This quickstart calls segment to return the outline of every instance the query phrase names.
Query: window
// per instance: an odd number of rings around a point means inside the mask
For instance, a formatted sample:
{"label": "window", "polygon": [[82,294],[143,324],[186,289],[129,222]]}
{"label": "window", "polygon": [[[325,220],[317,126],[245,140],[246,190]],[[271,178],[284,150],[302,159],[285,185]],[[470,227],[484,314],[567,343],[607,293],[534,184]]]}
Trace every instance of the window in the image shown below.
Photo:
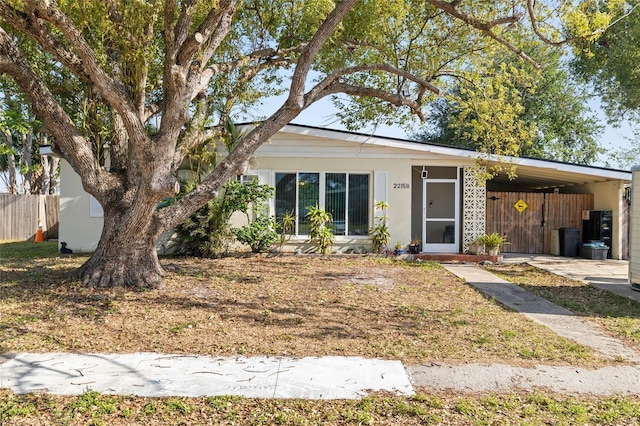
{"label": "window", "polygon": [[275,178],[276,193],[275,198],[275,208],[276,218],[280,220],[287,213],[293,214],[296,218],[296,235],[309,235],[309,224],[306,216],[309,207],[317,205],[331,214],[333,218],[332,226],[335,235],[349,236],[366,235],[369,227],[370,209],[370,174],[342,173],[319,173],[300,172],[296,173],[276,173]]}
{"label": "window", "polygon": [[259,179],[259,176],[256,174],[244,174],[236,177],[237,180],[243,185],[245,185]]}

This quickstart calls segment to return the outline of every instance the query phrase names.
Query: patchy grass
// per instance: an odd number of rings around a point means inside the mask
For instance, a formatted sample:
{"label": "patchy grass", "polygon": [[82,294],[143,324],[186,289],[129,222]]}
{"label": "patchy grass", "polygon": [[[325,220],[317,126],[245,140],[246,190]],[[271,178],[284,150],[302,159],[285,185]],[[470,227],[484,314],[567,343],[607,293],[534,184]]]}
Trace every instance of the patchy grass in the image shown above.
{"label": "patchy grass", "polygon": [[342,355],[397,359],[410,364],[430,362],[496,362],[530,366],[542,363],[591,366],[612,362],[586,348],[558,336],[548,329],[494,303],[435,263],[412,263],[374,256],[274,256],[250,255],[215,259],[173,258],[162,261],[168,271],[165,290],[145,291],[85,289],[77,282],[66,280],[65,276],[87,258],[80,256],[62,257],[56,254],[47,258],[6,258],[0,267],[0,352],[19,351],[41,352],[54,351],[123,353],[141,351],[229,356],[275,355],[302,356]]}
{"label": "patchy grass", "polygon": [[[87,260],[84,256],[60,256],[54,243],[0,243],[0,353],[15,351],[129,352],[146,351],[216,355],[284,355],[294,356],[347,355],[399,359],[407,363],[450,362],[493,362],[530,366],[542,363],[593,367],[615,362],[563,338],[486,298],[435,263],[408,263],[386,258],[361,256],[241,256],[215,260],[169,258],[161,260],[168,271],[165,290],[145,291],[85,289],[66,275]],[[242,398],[233,396],[198,398],[151,398],[101,395],[88,388],[82,396],[66,397],[43,394],[17,395],[0,388],[0,424],[7,425],[152,425],[194,424],[287,425],[574,424],[640,425],[640,396],[603,398],[571,397],[543,393],[481,394],[420,393],[412,398],[376,394],[358,401],[322,401]],[[587,306],[580,312],[594,320],[628,321],[627,331],[637,327],[638,310],[634,303],[624,311],[622,300],[613,301],[608,293],[598,294],[576,282],[521,265],[494,270],[513,283],[520,279],[529,291],[548,291],[542,295],[564,305]]]}
{"label": "patchy grass", "polygon": [[25,260],[43,258],[51,258],[58,255],[58,243],[54,241],[47,241],[39,243],[31,242],[24,242],[0,241],[0,261],[8,259],[20,259]]}
{"label": "patchy grass", "polygon": [[640,302],[594,287],[583,282],[559,276],[526,264],[505,264],[499,265],[486,266],[485,269],[525,289],[530,292],[553,302],[589,319],[601,325],[617,337],[636,349],[640,350]]}
{"label": "patchy grass", "polygon": [[0,390],[0,422],[4,425],[20,425],[35,424],[42,425],[79,424],[120,426],[127,425],[284,425],[423,425],[515,424],[524,425],[557,424],[640,425],[640,397],[579,398],[536,393],[496,395],[486,394],[460,396],[419,394],[412,397],[400,397],[377,394],[358,401],[352,400],[317,401],[294,399],[254,399],[231,396],[220,396],[201,398],[152,398],[100,395],[90,390],[77,397],[65,397],[42,394],[16,395]]}

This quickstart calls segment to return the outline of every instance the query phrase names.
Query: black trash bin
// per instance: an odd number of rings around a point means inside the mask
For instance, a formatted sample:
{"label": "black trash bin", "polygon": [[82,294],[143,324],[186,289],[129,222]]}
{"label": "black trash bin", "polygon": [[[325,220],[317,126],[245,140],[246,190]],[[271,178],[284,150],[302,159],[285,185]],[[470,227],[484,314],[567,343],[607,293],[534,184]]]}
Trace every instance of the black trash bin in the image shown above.
{"label": "black trash bin", "polygon": [[579,240],[579,228],[559,228],[559,241],[560,255],[566,257],[577,257],[577,253]]}

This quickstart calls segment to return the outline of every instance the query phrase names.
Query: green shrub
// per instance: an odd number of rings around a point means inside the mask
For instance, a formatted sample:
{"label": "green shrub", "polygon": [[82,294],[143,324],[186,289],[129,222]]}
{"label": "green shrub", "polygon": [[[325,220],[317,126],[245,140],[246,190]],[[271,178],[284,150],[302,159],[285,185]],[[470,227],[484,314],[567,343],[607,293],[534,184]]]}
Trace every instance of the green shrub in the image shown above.
{"label": "green shrub", "polygon": [[316,205],[308,208],[307,217],[309,221],[310,235],[312,241],[315,242],[317,249],[323,254],[330,254],[333,244],[334,236],[332,231],[329,226],[332,221],[331,214],[320,208]]}
{"label": "green shrub", "polygon": [[268,251],[273,244],[278,240],[279,236],[276,230],[277,225],[273,217],[265,215],[260,215],[248,225],[238,228],[232,229],[232,232],[238,241],[251,247],[252,252],[257,253]]}
{"label": "green shrub", "polygon": [[233,240],[234,234],[230,228],[229,221],[233,213],[237,211],[243,212],[249,217],[249,209],[252,204],[257,211],[264,206],[267,199],[272,198],[276,189],[270,186],[259,184],[257,180],[244,184],[233,179],[225,184],[223,193],[209,202],[175,229],[180,237],[182,251],[187,254],[204,257],[212,257],[228,251],[228,247]]}
{"label": "green shrub", "polygon": [[388,208],[388,204],[383,201],[378,201],[375,206],[376,210],[381,210],[381,215],[375,217],[376,223],[369,231],[369,236],[372,242],[374,252],[379,253],[387,249],[390,239],[390,235],[388,227],[388,217],[386,214],[386,209]]}

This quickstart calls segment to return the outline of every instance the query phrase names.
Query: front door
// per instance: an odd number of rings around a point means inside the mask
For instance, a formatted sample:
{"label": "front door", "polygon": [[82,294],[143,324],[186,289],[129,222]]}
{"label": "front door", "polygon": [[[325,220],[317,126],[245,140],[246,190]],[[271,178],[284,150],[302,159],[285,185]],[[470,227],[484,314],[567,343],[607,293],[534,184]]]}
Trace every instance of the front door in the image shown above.
{"label": "front door", "polygon": [[459,195],[458,168],[454,168],[456,178],[439,178],[439,173],[428,173],[427,178],[423,180],[423,251],[430,252],[458,253],[459,245]]}

